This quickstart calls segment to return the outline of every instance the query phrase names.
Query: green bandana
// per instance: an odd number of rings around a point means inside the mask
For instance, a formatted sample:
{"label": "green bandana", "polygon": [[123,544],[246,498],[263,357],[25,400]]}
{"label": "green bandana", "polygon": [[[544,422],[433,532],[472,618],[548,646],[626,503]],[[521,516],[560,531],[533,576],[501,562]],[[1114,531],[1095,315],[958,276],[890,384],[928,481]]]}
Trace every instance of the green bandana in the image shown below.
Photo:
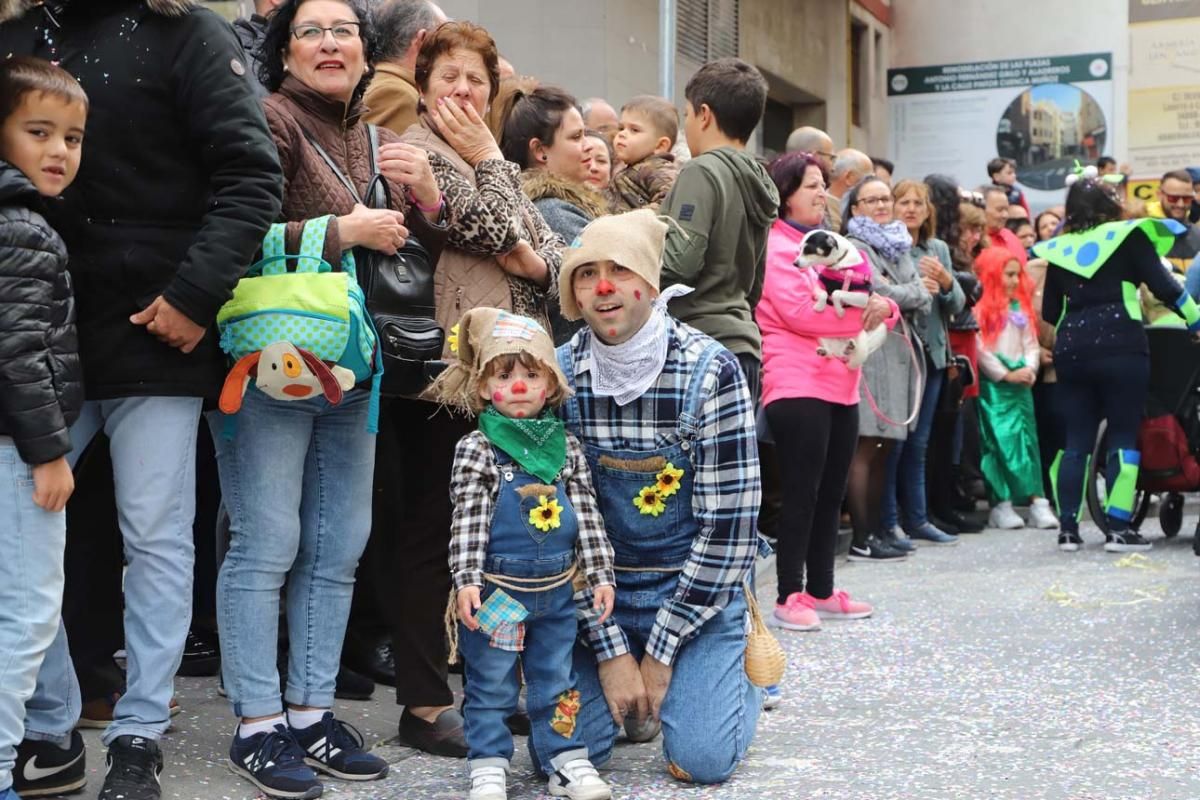
{"label": "green bandana", "polygon": [[512,457],[524,470],[548,484],[553,482],[565,464],[566,456],[566,439],[564,423],[549,409],[545,409],[537,419],[521,419],[505,417],[490,404],[479,416],[479,428],[491,443]]}
{"label": "green bandana", "polygon": [[1165,255],[1173,246],[1176,235],[1184,230],[1180,224],[1171,220],[1152,218],[1118,221],[1102,224],[1082,232],[1063,234],[1050,240],[1038,243],[1033,249],[1034,255],[1085,279],[1090,279],[1108,259],[1129,234],[1138,229],[1142,230],[1152,242],[1160,256]]}

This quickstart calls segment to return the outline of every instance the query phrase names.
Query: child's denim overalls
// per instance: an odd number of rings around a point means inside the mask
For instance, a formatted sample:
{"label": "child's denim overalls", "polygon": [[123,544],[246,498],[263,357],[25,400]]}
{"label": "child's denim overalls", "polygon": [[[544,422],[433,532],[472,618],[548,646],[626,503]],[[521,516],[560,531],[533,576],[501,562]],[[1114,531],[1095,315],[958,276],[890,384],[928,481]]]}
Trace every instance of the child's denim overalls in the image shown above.
{"label": "child's denim overalls", "polygon": [[[519,658],[523,666],[531,728],[530,745],[547,774],[573,758],[587,758],[587,750],[576,724],[579,701],[571,655],[578,632],[571,581],[545,592],[503,589],[527,610],[523,652],[491,646],[491,636],[482,630],[470,631],[459,622],[459,646],[465,661],[466,677],[464,711],[470,766],[508,765],[513,753],[512,736],[504,721],[516,711],[520,689],[515,670]],[[539,505],[539,496],[549,491],[537,478],[526,473],[503,451],[492,447],[501,476],[492,519],[484,571],[513,583],[513,579],[548,578],[528,585],[532,588],[549,585],[575,563],[579,522],[561,479],[555,479],[553,496],[562,508],[558,527],[543,532],[530,522],[530,512]],[[481,597],[484,603],[500,588],[488,580]]]}
{"label": "child's denim overalls", "polygon": [[[657,449],[645,451],[607,450],[585,443],[577,398],[568,399],[564,406],[567,428],[582,440],[611,546],[618,580],[613,618],[627,635],[633,656],[640,661],[660,609],[677,591],[681,569],[688,560],[700,529],[692,504],[694,473],[691,450],[700,433],[704,378],[722,346],[714,341],[704,350],[691,373],[677,427]],[[723,611],[705,624],[700,635],[689,642],[676,659],[671,685],[661,711],[665,754],[675,774],[703,780],[706,771],[730,769],[743,756],[753,736],[758,711],[759,691],[748,682],[743,669],[747,608],[742,590],[737,589]],[[617,730],[598,684],[595,657],[584,645],[576,651],[578,679],[585,705],[580,719],[594,765],[604,763],[610,756]],[[663,499],[664,508],[658,515],[644,514],[632,501],[644,487],[655,485],[666,462],[683,472],[676,492]],[[570,346],[558,347],[559,364],[574,389],[575,366]]]}

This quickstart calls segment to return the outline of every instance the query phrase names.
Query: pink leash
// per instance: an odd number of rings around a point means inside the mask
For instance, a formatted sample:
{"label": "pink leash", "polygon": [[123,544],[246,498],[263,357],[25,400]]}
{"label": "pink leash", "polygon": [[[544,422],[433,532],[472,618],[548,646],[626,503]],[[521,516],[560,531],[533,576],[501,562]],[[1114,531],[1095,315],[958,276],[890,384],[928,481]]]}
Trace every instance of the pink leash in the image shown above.
{"label": "pink leash", "polygon": [[[862,384],[870,407],[873,412],[878,418],[891,425],[906,428],[916,419],[920,411],[924,386],[924,378],[922,374],[922,366],[916,354],[906,321],[901,313],[900,318],[902,334],[907,344],[914,368],[915,384],[914,388],[916,398],[912,412],[905,421],[899,422],[890,418],[879,409],[867,383]],[[896,335],[894,330],[889,332],[889,335]]]}

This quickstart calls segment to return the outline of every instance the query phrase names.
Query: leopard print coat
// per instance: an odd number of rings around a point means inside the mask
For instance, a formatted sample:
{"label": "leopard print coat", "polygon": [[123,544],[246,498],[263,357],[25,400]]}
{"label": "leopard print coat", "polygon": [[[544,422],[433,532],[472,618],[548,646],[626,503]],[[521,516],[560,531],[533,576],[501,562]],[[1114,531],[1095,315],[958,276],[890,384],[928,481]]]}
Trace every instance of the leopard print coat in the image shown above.
{"label": "leopard print coat", "polygon": [[483,161],[475,167],[475,185],[465,178],[448,159],[433,151],[427,151],[430,164],[443,194],[450,215],[450,229],[447,245],[476,255],[496,255],[509,252],[522,238],[531,243],[546,263],[550,274],[550,286],[545,290],[528,280],[513,276],[509,277],[514,312],[539,320],[547,319],[547,303],[558,303],[558,277],[564,243],[549,227],[534,205],[522,192],[517,164],[497,159]]}

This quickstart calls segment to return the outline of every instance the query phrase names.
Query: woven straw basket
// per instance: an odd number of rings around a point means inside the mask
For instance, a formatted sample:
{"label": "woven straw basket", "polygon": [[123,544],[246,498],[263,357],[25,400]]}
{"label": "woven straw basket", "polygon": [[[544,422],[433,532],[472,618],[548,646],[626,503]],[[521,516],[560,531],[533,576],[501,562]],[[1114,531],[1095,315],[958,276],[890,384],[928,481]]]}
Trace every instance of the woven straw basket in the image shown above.
{"label": "woven straw basket", "polygon": [[766,625],[756,598],[751,588],[746,585],[745,592],[750,619],[750,630],[747,637],[745,653],[745,670],[750,682],[759,687],[765,687],[780,684],[784,675],[787,661],[784,650]]}

